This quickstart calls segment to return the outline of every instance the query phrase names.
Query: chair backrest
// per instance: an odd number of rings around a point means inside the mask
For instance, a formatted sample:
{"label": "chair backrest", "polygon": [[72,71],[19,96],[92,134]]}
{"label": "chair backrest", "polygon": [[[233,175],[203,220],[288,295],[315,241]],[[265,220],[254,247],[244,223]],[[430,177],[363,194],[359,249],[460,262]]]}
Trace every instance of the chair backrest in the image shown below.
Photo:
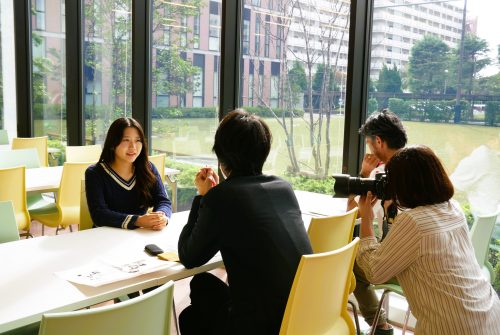
{"label": "chair backrest", "polygon": [[141,296],[116,304],[95,308],[87,309],[71,312],[56,313],[44,314],[40,326],[39,335],[64,335],[70,333],[73,335],[85,335],[89,334],[98,335],[107,335],[111,334],[130,335],[144,334],[153,335],[166,335],[170,334],[170,325],[173,296],[173,281],[169,282]]}
{"label": "chair backrest", "polygon": [[328,252],[302,256],[294,280],[290,293],[281,326],[280,333],[289,335],[300,334],[334,334],[339,335],[356,333],[354,324],[347,311],[347,305],[352,271],[359,242],[359,237],[342,248]]}
{"label": "chair backrest", "polygon": [[25,166],[19,166],[11,168],[0,169],[0,201],[12,201],[13,206],[18,229],[24,230],[28,231],[30,226],[30,216],[27,209],[25,178]]}
{"label": "chair backrest", "polygon": [[348,244],[352,239],[354,227],[358,209],[355,208],[341,215],[318,218],[312,218],[307,232],[310,240],[313,251],[316,253],[331,251],[342,247]]}
{"label": "chair backrest", "polygon": [[48,166],[48,139],[47,135],[42,137],[24,138],[12,138],[12,149],[17,149],[36,148],[39,156],[40,164],[43,168]]}
{"label": "chair backrest", "polygon": [[152,155],[148,158],[151,163],[154,164],[160,175],[162,179],[162,182],[165,182],[165,172],[164,174],[165,166],[165,161],[166,155],[164,154],[159,154],[157,155]]}
{"label": "chair backrest", "polygon": [[14,208],[11,201],[0,201],[0,243],[15,241],[19,240],[19,233],[14,212]]}
{"label": "chair backrest", "polygon": [[0,150],[0,168],[6,168],[18,166],[25,166],[29,169],[32,168],[36,168],[40,167],[40,162],[38,157],[38,153],[36,148],[29,148],[27,149],[5,150]]}
{"label": "chair backrest", "polygon": [[490,241],[497,218],[498,212],[489,216],[477,216],[473,225],[470,231],[470,236],[475,253],[476,258],[478,262],[481,266],[485,265],[487,258],[489,247]]}
{"label": "chair backrest", "polygon": [[86,162],[82,163],[64,163],[60,186],[56,203],[61,212],[61,224],[64,225],[78,223],[80,218],[80,210],[81,182],[84,178],[85,172],[89,165],[93,164],[93,162]]}
{"label": "chair backrest", "polygon": [[97,144],[98,145],[76,146],[66,146],[66,162],[98,162],[102,151],[101,145]]}
{"label": "chair backrest", "polygon": [[81,185],[80,206],[80,217],[79,230],[84,230],[93,228],[93,223],[89,210],[86,196],[85,181],[86,180],[82,180]]}
{"label": "chair backrest", "polygon": [[9,144],[8,133],[6,129],[0,129],[0,145]]}

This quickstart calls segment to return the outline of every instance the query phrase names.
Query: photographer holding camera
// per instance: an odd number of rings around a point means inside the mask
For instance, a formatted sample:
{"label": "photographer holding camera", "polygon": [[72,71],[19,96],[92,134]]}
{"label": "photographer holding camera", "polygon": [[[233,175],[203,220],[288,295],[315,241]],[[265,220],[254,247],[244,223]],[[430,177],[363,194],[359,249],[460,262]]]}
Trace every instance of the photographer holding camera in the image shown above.
{"label": "photographer holding camera", "polygon": [[430,148],[421,145],[407,147],[396,152],[386,165],[386,181],[384,195],[387,203],[392,202],[400,211],[396,217],[390,231],[382,242],[378,242],[374,235],[373,226],[373,207],[377,198],[370,192],[360,197],[358,206],[361,219],[361,240],[357,258],[358,265],[364,272],[368,280],[375,284],[385,283],[395,276],[403,289],[412,312],[417,319],[415,335],[439,334],[484,335],[500,334],[500,300],[487,279],[483,277],[475,256],[464,214],[457,203],[451,199],[455,191],[440,161]]}
{"label": "photographer holding camera", "polygon": [[[375,178],[376,173],[384,173],[384,164],[394,155],[396,151],[404,147],[407,142],[407,137],[406,132],[398,116],[387,110],[382,110],[371,115],[360,129],[359,133],[365,137],[366,143],[370,151],[363,159],[360,177],[365,178]],[[354,293],[360,309],[361,313],[368,324],[372,326],[378,306],[378,299],[374,291],[370,289],[370,283],[366,278],[363,272],[355,263],[354,268],[354,272],[356,279],[356,286]],[[387,323],[386,313],[382,309],[377,329],[375,335],[393,335],[393,328]],[[384,215],[383,209],[379,202],[373,207],[380,227],[381,229]],[[353,194],[348,197],[348,211],[358,206]]]}

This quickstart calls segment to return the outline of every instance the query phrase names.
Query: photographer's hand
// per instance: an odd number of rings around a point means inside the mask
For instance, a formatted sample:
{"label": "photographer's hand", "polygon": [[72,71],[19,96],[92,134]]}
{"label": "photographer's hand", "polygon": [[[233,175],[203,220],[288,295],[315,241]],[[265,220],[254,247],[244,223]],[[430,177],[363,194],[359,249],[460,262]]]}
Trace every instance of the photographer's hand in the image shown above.
{"label": "photographer's hand", "polygon": [[372,171],[372,170],[376,168],[379,162],[379,159],[373,154],[366,153],[363,160],[361,169],[360,174],[361,177],[365,178],[369,177],[369,176]]}
{"label": "photographer's hand", "polygon": [[374,215],[373,211],[373,207],[378,199],[370,192],[368,192],[367,195],[361,196],[358,202],[358,211],[361,218],[361,223],[360,236],[361,238],[366,237],[374,236],[373,223]]}

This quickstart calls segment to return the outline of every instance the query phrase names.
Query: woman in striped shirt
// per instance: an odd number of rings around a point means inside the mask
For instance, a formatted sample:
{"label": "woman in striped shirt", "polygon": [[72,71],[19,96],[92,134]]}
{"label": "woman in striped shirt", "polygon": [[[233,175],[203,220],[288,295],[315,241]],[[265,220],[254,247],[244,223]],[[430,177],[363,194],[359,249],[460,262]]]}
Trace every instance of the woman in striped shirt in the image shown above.
{"label": "woman in striped shirt", "polygon": [[490,284],[482,275],[469,236],[465,218],[458,204],[452,200],[454,189],[441,163],[432,150],[424,146],[412,146],[399,150],[386,165],[387,179],[386,198],[392,200],[400,210],[389,233],[382,243],[378,243],[373,232],[373,212],[371,207],[376,199],[370,192],[359,200],[359,208],[361,219],[361,243],[357,257],[357,261],[371,283],[380,284],[396,277],[404,291],[412,312],[417,320],[415,334],[421,335],[434,334],[444,335],[459,334],[495,335],[500,334],[500,300]]}

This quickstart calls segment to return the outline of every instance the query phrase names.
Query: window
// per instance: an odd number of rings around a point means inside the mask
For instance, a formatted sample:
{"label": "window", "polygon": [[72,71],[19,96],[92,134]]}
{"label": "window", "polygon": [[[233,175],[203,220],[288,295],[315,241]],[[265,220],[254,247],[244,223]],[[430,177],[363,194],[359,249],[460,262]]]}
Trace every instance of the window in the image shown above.
{"label": "window", "polygon": [[[154,153],[166,153],[168,166],[183,171],[196,172],[200,166],[210,166],[217,169],[217,160],[212,150],[214,134],[218,124],[219,82],[220,68],[220,2],[213,1],[153,0],[154,13],[153,28],[160,31],[153,30],[152,53],[152,139],[150,146]],[[189,210],[192,200],[196,194],[191,181],[185,182],[179,179],[177,197],[178,210]],[[168,47],[164,45],[161,34],[162,23],[170,24],[170,42]]]}
{"label": "window", "polygon": [[[320,2],[320,9],[316,0],[299,1],[302,13],[291,9],[292,3],[281,0],[273,0],[273,12],[249,7],[254,12],[250,22],[251,40],[255,51],[251,55],[240,58],[240,65],[245,69],[241,73],[240,95],[241,107],[250,107],[262,114],[271,128],[274,138],[270,154],[263,171],[295,180],[300,176],[311,176],[328,181],[327,176],[341,171],[343,142],[344,109],[337,104],[339,98],[345,101],[345,83],[346,79],[348,35],[339,28],[345,26],[345,20],[350,15],[350,2]],[[324,51],[319,41],[329,41],[332,46],[329,73],[326,82],[316,71],[319,65],[325,65],[327,61],[319,56]],[[325,134],[327,114],[331,119],[328,140],[323,136],[319,142],[310,143],[308,134],[311,130],[316,134]],[[312,129],[306,121],[310,117],[309,112],[313,118],[322,117],[321,130],[317,128]],[[327,9],[331,12],[340,13],[337,18],[327,15],[318,15],[318,11]],[[283,125],[275,119],[272,112],[287,124]],[[256,5],[256,1],[246,0],[247,4]],[[245,33],[243,29],[242,45],[244,49]],[[257,5],[269,6],[269,2],[262,2]],[[314,43],[306,43],[306,35],[312,42],[314,38]],[[314,95],[314,101],[309,101],[309,94]],[[307,53],[316,55],[308,60]],[[308,189],[307,186],[297,186],[298,189]],[[320,105],[323,110],[321,114],[317,112]],[[315,158],[312,152],[321,152]],[[312,78],[311,86],[308,82],[308,77]],[[245,19],[245,9],[241,11]]]}
{"label": "window", "polygon": [[261,19],[260,14],[256,14],[255,29],[255,50],[254,54],[258,56],[259,54],[260,56],[260,41],[261,33],[260,35],[261,27]]}
{"label": "window", "polygon": [[17,136],[16,91],[16,85],[11,85],[7,83],[15,83],[15,60],[14,35],[13,6],[13,0],[2,0],[0,4],[0,79],[0,129],[6,129],[10,138]]}
{"label": "window", "polygon": [[246,8],[244,8],[244,12],[243,19],[244,17],[243,26],[243,33],[242,48],[242,52],[245,56],[249,54],[250,42],[250,22],[251,14],[250,9]]}
{"label": "window", "polygon": [[221,26],[219,12],[219,4],[214,1],[210,1],[210,16],[209,23],[210,21],[209,34],[209,50],[215,51],[219,51],[220,41],[219,42],[220,36],[220,32]]}
{"label": "window", "polygon": [[[65,86],[66,82],[65,57],[65,36],[63,29],[64,14],[60,12],[63,6],[60,0],[54,1],[52,6],[47,6],[44,0],[31,1],[32,9],[32,19],[36,23],[33,27],[32,36],[32,75],[34,136],[41,136],[47,135],[55,141],[63,144],[66,140],[66,93]],[[51,24],[46,24],[46,17],[50,18]]]}
{"label": "window", "polygon": [[35,9],[34,7],[35,15],[35,19],[36,25],[35,23],[36,30],[45,30],[45,0],[36,0],[35,3]]}
{"label": "window", "polygon": [[85,0],[84,5],[86,14],[84,32],[84,76],[85,98],[85,135],[88,143],[103,143],[105,134],[110,125],[116,118],[124,116],[131,116],[131,81],[132,59],[132,43],[131,39],[132,25],[131,0],[105,0],[97,1]]}
{"label": "window", "polygon": [[198,54],[193,54],[193,65],[198,68],[198,71],[194,74],[193,79],[193,107],[202,107],[203,105],[204,80],[205,59],[204,55]]}
{"label": "window", "polygon": [[[405,20],[406,25],[413,27],[413,32],[419,35],[403,37],[402,53],[390,54],[389,49],[396,51],[396,47],[388,40],[373,40],[370,75],[377,91],[369,93],[367,114],[386,107],[401,117],[408,134],[409,144],[423,144],[432,148],[443,163],[448,173],[452,174],[460,162],[477,148],[484,145],[496,152],[500,151],[498,136],[498,117],[499,105],[485,101],[486,107],[490,103],[491,114],[475,109],[474,105],[481,104],[481,97],[486,97],[491,101],[500,101],[500,93],[492,87],[487,88],[481,85],[486,81],[498,76],[498,67],[490,69],[489,79],[479,79],[478,72],[485,69],[479,65],[484,57],[479,54],[472,55],[465,50],[465,57],[461,60],[464,67],[460,84],[457,65],[460,57],[459,51],[461,39],[460,29],[456,29],[456,19],[450,15],[439,13],[453,11],[453,16],[462,17],[463,1],[443,4],[420,4],[421,8],[434,8],[433,17],[443,17],[434,21],[427,21],[433,31],[429,31],[421,23],[426,21],[426,16],[415,11],[413,18]],[[456,188],[455,199],[461,203],[463,208],[468,208],[469,202],[467,196]],[[381,10],[376,7],[385,5],[385,0],[374,0],[374,16]],[[386,48],[387,53],[383,55],[377,54],[376,47]],[[380,33],[381,28],[373,24],[373,35]],[[410,9],[412,4],[398,6],[402,11]],[[498,173],[499,166],[495,166],[487,173]],[[469,40],[479,38],[472,35],[466,36]],[[390,75],[382,76],[382,72],[391,71]],[[381,68],[384,63],[392,65]]]}
{"label": "window", "polygon": [[264,55],[265,57],[269,57],[270,41],[270,25],[269,20],[270,22],[270,16],[268,15],[266,15],[265,32],[265,42]]}
{"label": "window", "polygon": [[197,49],[201,46],[199,46],[200,32],[200,16],[199,14],[194,17],[193,38],[193,48]]}

